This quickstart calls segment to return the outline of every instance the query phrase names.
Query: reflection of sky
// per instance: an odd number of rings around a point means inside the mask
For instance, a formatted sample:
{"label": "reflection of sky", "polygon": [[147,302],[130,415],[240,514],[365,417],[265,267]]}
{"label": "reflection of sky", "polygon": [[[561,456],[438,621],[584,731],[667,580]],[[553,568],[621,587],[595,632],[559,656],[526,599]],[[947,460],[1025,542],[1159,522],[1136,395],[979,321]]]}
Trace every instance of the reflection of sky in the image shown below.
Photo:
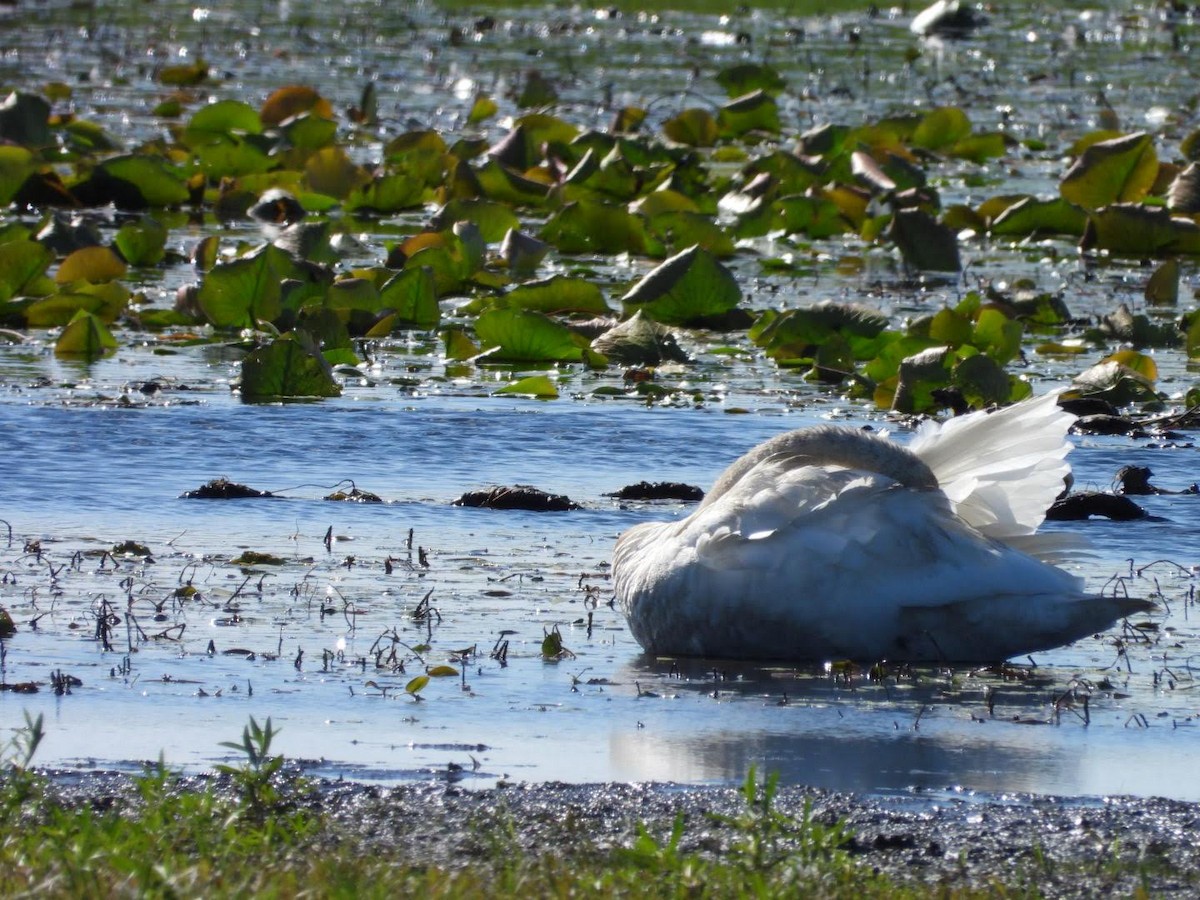
{"label": "reflection of sky", "polygon": [[[969,789],[1073,794],[1136,793],[1200,800],[1191,764],[1196,703],[1183,661],[1195,629],[1180,599],[1189,584],[1165,565],[1153,569],[1172,604],[1171,635],[1157,649],[1131,648],[1132,674],[1117,666],[1112,637],[1037,656],[1040,680],[1026,684],[930,673],[915,681],[847,690],[818,675],[746,669],[716,681],[702,664],[685,665],[686,681],[667,665],[646,663],[606,599],[603,573],[615,535],[635,522],[681,514],[680,507],[621,507],[601,495],[637,480],[678,480],[707,486],[727,461],[763,438],[813,419],[796,413],[731,416],[715,410],[648,410],[615,403],[540,403],[478,399],[413,401],[404,408],[348,398],[319,406],[245,407],[211,392],[202,405],[138,411],[36,407],[0,400],[0,422],[8,442],[0,463],[7,518],[18,536],[41,536],[51,560],[130,539],[150,544],[157,561],[133,572],[140,625],[153,633],[149,604],[170,594],[185,568],[214,606],[192,605],[170,620],[187,623],[183,641],[144,641],[130,657],[131,676],[113,674],[129,651],[123,629],[111,654],[91,641],[95,597],[125,604],[125,590],[94,561],[60,575],[61,594],[50,605],[43,572],[13,550],[1,551],[20,581],[0,586],[0,602],[27,620],[30,589],[38,588],[42,621],[8,642],[7,680],[41,680],[58,667],[85,681],[71,696],[0,694],[0,729],[19,726],[23,710],[47,715],[42,764],[93,760],[97,766],[158,758],[199,770],[224,754],[217,742],[237,739],[250,714],[283,728],[277,747],[290,757],[321,761],[317,773],[396,780],[465,766],[465,784],[491,785],[501,776],[524,780],[738,782],[752,763],[791,782],[869,791]],[[1055,526],[1092,535],[1099,551],[1085,569],[1097,589],[1109,575],[1163,556],[1195,552],[1200,497],[1149,497],[1144,504],[1166,521]],[[444,662],[448,650],[477,644],[484,652],[468,669],[467,690],[455,679],[432,681],[419,704],[401,693],[418,667],[392,677],[336,661],[325,671],[320,654],[345,639],[350,660],[365,656],[380,632],[395,627],[411,647],[429,637],[407,614],[429,589],[444,619],[433,631],[429,662]],[[1072,458],[1081,483],[1107,486],[1118,465],[1137,461],[1154,467],[1156,483],[1177,488],[1190,484],[1189,457],[1091,438]],[[447,502],[469,488],[527,482],[586,503],[587,510],[561,515],[462,510]],[[245,622],[234,629],[215,624],[243,577],[204,559],[231,557],[244,548],[278,553],[294,561],[239,598]],[[1052,699],[1077,672],[1096,682],[1107,675],[1126,698],[1097,689],[1088,726],[1066,713],[1060,726],[1015,724],[1005,718],[1047,719]],[[263,489],[302,485],[277,502],[188,502],[175,497],[221,474]],[[324,487],[346,477],[394,502],[383,507],[322,503]],[[402,559],[409,528],[433,559],[429,572],[382,575],[383,557]],[[557,624],[577,658],[550,665],[539,658],[543,629]],[[578,578],[584,574],[603,591],[590,637]],[[354,633],[341,615],[320,616],[322,598],[339,607],[344,596],[365,610]],[[513,630],[507,669],[486,657],[501,628]],[[997,689],[996,719],[986,719],[986,685]],[[1152,681],[1170,668],[1179,680],[1174,692]],[[256,651],[254,661],[221,653],[237,647]],[[328,555],[321,540],[331,525],[338,540]],[[1130,588],[1145,594],[1154,583],[1142,578]],[[661,697],[638,697],[635,683]],[[291,596],[296,581],[312,593]],[[369,679],[390,688],[382,698]]]}

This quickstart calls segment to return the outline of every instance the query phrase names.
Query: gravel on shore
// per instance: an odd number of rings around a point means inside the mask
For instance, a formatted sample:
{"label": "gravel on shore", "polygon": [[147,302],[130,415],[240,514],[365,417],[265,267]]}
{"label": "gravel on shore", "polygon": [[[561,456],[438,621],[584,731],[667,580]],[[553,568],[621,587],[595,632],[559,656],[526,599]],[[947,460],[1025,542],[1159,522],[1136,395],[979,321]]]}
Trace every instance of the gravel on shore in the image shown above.
{"label": "gravel on shore", "polygon": [[[1163,799],[961,795],[877,797],[785,786],[776,793],[774,809],[800,817],[809,802],[813,819],[825,824],[844,823],[851,837],[849,850],[865,865],[901,881],[937,886],[986,888],[1001,885],[1049,897],[1131,896],[1141,891],[1154,898],[1191,898],[1200,894],[1200,805]],[[326,824],[322,840],[387,854],[400,863],[461,866],[494,854],[499,834],[509,847],[530,853],[601,852],[633,843],[640,823],[663,841],[680,813],[686,826],[680,850],[719,854],[735,835],[717,816],[735,816],[747,809],[742,793],[734,788],[682,786],[656,783],[610,784],[517,783],[475,790],[447,780],[389,786],[367,783],[313,779],[304,803],[323,813]],[[53,793],[64,803],[87,803],[100,808],[133,808],[131,777],[119,773],[50,773]],[[181,779],[180,790],[229,787],[224,779],[199,776]]]}

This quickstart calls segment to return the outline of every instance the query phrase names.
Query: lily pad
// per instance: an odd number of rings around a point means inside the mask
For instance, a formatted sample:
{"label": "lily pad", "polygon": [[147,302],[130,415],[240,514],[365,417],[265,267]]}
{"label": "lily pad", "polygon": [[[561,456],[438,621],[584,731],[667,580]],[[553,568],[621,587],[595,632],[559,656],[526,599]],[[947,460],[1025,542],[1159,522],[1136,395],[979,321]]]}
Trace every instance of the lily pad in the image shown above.
{"label": "lily pad", "polygon": [[294,267],[291,257],[284,251],[271,244],[255,252],[234,260],[216,264],[208,273],[201,284],[197,300],[200,309],[213,326],[226,329],[252,327],[259,321],[273,321],[281,312],[282,280],[292,275]]}
{"label": "lily pad", "polygon": [[664,326],[648,318],[640,308],[628,319],[595,338],[591,344],[594,349],[617,362],[626,365],[656,366],[668,361],[677,362],[687,362],[688,358],[679,346],[673,334]]}
{"label": "lily pad", "polygon": [[579,362],[583,359],[583,350],[566,326],[539,312],[516,309],[493,309],[481,315],[475,323],[475,329],[484,353],[490,360]]}
{"label": "lily pad", "polygon": [[516,395],[531,396],[540,399],[553,399],[558,397],[559,393],[555,384],[550,378],[544,375],[538,375],[524,378],[506,385],[493,393],[500,395]]}
{"label": "lily pad", "polygon": [[1135,202],[1145,197],[1154,183],[1158,170],[1158,161],[1151,136],[1143,131],[1118,138],[1094,143],[1084,151],[1064,176],[1060,185],[1060,193],[1063,198],[1088,210],[1095,210],[1114,203]]}
{"label": "lily pad", "polygon": [[735,277],[713,254],[697,246],[693,246],[668,259],[646,275],[620,299],[628,315],[641,309],[653,320],[667,324],[685,324],[723,315],[734,309],[741,300],[741,290]]}
{"label": "lily pad", "polygon": [[242,362],[240,388],[242,398],[246,400],[281,398],[309,398],[339,396],[341,389],[334,379],[329,365],[304,332],[291,332],[252,352]]}
{"label": "lily pad", "polygon": [[61,357],[81,357],[87,359],[93,359],[115,350],[118,346],[116,340],[100,318],[82,309],[74,315],[55,343],[55,355]]}

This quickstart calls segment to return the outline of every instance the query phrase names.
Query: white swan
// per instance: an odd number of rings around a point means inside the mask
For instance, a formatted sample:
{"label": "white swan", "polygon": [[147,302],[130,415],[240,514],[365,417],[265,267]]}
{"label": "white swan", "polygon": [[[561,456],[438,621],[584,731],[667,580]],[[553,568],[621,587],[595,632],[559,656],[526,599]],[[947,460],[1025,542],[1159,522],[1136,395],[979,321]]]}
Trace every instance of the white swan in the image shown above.
{"label": "white swan", "polygon": [[1069,536],[1034,534],[1069,473],[1067,430],[1072,420],[1052,394],[1001,409],[923,425],[907,448],[859,429],[823,426],[787,432],[760,445],[730,465],[692,515],[678,522],[639,524],[619,536],[611,572],[616,596],[637,641],[652,654],[748,659],[807,660],[833,659],[989,662],[1057,646],[1108,627],[1118,618],[1152,606],[1143,600],[1087,595],[1078,579],[1052,564],[1075,544]]}

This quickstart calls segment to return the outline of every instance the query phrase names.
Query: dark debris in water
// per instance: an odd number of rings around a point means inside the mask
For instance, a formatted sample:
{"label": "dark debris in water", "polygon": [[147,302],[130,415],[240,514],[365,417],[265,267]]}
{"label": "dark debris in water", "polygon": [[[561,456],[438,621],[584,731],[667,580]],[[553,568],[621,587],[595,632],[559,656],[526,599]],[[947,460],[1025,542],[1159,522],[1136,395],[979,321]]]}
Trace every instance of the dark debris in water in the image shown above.
{"label": "dark debris in water", "polygon": [[698,502],[704,498],[704,492],[700,487],[677,482],[652,482],[642,481],[635,484],[628,485],[615,492],[604,495],[623,500],[673,500]]}
{"label": "dark debris in water", "polygon": [[555,495],[528,485],[517,485],[510,487],[496,487],[486,490],[466,492],[453,502],[455,506],[486,508],[504,510],[550,511],[566,511],[580,509],[579,505],[564,495]]}
{"label": "dark debris in water", "polygon": [[1069,494],[1055,501],[1047,512],[1046,519],[1057,521],[1075,521],[1098,517],[1118,521],[1130,521],[1144,518],[1148,515],[1145,510],[1126,496],[1093,491],[1088,491]]}
{"label": "dark debris in water", "polygon": [[242,484],[231,482],[224,478],[218,478],[206,484],[195,490],[187,491],[180,496],[185,499],[215,499],[220,500],[266,498],[272,498],[276,496],[268,491],[261,491]]}
{"label": "dark debris in water", "polygon": [[1153,471],[1147,466],[1128,465],[1121,468],[1115,476],[1118,483],[1117,493],[1123,495],[1144,495],[1189,494],[1194,495],[1200,493],[1200,486],[1194,483],[1181,491],[1175,491],[1158,487],[1151,484],[1149,479],[1153,475]]}

